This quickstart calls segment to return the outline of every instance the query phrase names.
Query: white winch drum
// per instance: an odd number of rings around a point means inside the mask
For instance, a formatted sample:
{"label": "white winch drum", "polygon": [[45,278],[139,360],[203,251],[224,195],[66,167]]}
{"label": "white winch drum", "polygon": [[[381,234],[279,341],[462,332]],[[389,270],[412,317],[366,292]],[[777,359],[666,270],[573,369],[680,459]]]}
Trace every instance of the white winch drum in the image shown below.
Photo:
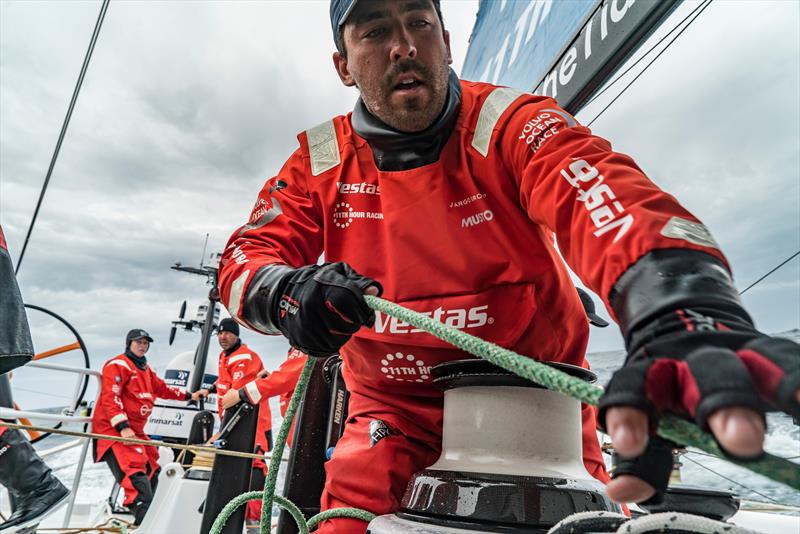
{"label": "white winch drum", "polygon": [[[577,512],[606,510],[619,511],[619,507],[607,498],[603,484],[591,477],[583,465],[580,402],[512,374],[483,360],[463,360],[442,364],[433,369],[434,383],[444,390],[444,414],[441,456],[434,464],[412,476],[397,515],[379,518],[371,523],[368,532],[372,534],[399,534],[416,530],[400,526],[415,524],[426,529],[454,529],[459,532],[545,532],[565,517]],[[595,375],[586,369],[566,364],[547,364],[587,382],[594,382]]]}

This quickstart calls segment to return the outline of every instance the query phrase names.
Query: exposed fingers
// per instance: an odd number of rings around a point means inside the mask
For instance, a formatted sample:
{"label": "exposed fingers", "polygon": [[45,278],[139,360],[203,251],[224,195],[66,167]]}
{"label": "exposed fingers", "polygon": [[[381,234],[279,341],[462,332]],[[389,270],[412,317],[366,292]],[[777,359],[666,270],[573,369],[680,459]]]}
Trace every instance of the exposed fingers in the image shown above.
{"label": "exposed fingers", "polygon": [[365,295],[366,294],[376,296],[379,294],[379,290],[377,286],[372,285],[368,287],[364,290]]}
{"label": "exposed fingers", "polygon": [[648,419],[646,413],[638,409],[627,406],[609,407],[606,417],[606,428],[612,440],[615,450],[623,456],[638,456],[643,452],[648,442]]}
{"label": "exposed fingers", "polygon": [[762,415],[751,409],[740,407],[732,407],[718,410],[710,415],[708,419],[709,427],[722,447],[732,455],[745,458],[757,456],[762,453],[762,447],[766,429]]}
{"label": "exposed fingers", "polygon": [[655,489],[648,483],[636,477],[629,475],[622,475],[609,482],[606,488],[607,494],[613,501],[621,504],[633,502],[642,502],[652,497],[655,493]]}

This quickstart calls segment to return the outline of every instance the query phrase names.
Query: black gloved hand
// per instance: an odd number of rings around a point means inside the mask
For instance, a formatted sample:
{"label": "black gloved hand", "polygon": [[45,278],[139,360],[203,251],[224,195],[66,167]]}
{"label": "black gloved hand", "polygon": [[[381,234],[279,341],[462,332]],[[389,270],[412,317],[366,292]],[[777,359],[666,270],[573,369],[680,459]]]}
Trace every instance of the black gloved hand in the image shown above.
{"label": "black gloved hand", "polygon": [[345,262],[306,266],[287,272],[282,278],[269,306],[269,313],[272,321],[286,337],[292,346],[314,357],[326,357],[337,353],[342,345],[362,326],[373,326],[375,318],[374,312],[366,303],[362,295],[369,286],[376,286],[379,295],[382,291],[380,284],[359,274]]}
{"label": "black gloved hand", "polygon": [[[789,340],[767,336],[757,331],[743,308],[722,264],[706,254],[689,251],[656,251],[641,260],[616,284],[612,302],[623,330],[629,355],[623,368],[615,373],[600,402],[599,422],[604,427],[608,408],[620,406],[636,407],[648,415],[651,434],[655,432],[660,414],[668,411],[694,419],[701,428],[708,430],[708,417],[721,408],[745,407],[763,415],[765,410],[780,409],[796,417],[800,415],[797,393],[800,388],[800,346]],[[667,485],[672,461],[671,452],[663,440],[651,439],[647,449],[640,457],[628,459],[613,475],[631,474],[644,480],[657,489],[653,501],[659,500]]]}

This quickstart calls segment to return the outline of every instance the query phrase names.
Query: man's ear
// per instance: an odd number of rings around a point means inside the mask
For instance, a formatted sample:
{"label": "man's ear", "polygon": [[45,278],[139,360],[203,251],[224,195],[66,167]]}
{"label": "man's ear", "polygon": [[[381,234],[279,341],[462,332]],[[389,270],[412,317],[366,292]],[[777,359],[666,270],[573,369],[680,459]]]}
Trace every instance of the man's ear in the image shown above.
{"label": "man's ear", "polygon": [[447,52],[447,61],[448,65],[452,64],[453,62],[450,44],[450,36],[449,31],[445,30],[444,30],[443,34]]}
{"label": "man's ear", "polygon": [[348,87],[351,87],[355,85],[355,81],[348,69],[347,60],[339,51],[334,52],[332,57],[335,68],[343,84]]}

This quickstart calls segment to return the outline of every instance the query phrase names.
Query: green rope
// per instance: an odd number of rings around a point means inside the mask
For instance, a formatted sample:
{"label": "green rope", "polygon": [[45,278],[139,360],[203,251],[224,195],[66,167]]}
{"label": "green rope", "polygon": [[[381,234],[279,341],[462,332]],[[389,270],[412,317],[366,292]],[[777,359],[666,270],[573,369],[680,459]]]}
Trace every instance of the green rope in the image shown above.
{"label": "green rope", "polygon": [[[390,315],[427,332],[471,354],[483,358],[500,367],[522,377],[586,403],[596,406],[603,392],[602,388],[587,383],[556,369],[434,320],[427,316],[374,296],[365,295],[365,300],[371,308]],[[712,437],[687,421],[669,415],[662,417],[658,429],[658,434],[673,441],[698,448],[794,488],[800,490],[800,466],[785,459],[768,454],[757,460],[744,461],[733,459],[725,455]]]}
{"label": "green rope", "polygon": [[[262,498],[266,496],[266,490],[262,491],[251,491],[240,495],[231,500],[222,510],[212,525],[210,532],[215,533],[219,533],[225,525],[230,516],[241,506],[250,500]],[[300,509],[290,501],[278,495],[274,495],[274,500],[277,505],[288,511],[295,521],[299,530],[299,534],[308,534],[310,530]]]}
{"label": "green rope", "polygon": [[[312,357],[308,357],[300,376],[296,387],[289,404],[273,449],[272,457],[276,459],[282,458],[286,442],[297,410],[305,391],[316,360]],[[271,528],[272,502],[275,495],[275,489],[280,463],[273,462],[268,470],[263,494],[260,529],[262,534],[269,534]]]}
{"label": "green rope", "polygon": [[[227,504],[216,518],[210,530],[210,534],[220,534],[228,519],[238,507],[252,499],[262,498],[262,505],[260,527],[261,534],[269,534],[271,527],[271,521],[273,502],[288,511],[298,526],[299,534],[306,534],[320,522],[331,518],[342,517],[351,517],[369,522],[376,516],[369,512],[353,508],[339,508],[326,511],[316,515],[307,522],[299,508],[286,498],[275,494],[279,463],[275,462],[268,470],[263,491],[254,491],[245,493],[236,497]],[[272,459],[279,461],[282,456],[295,415],[308,384],[316,359],[309,357],[301,373],[286,412],[272,452]]]}
{"label": "green rope", "polygon": [[309,530],[313,529],[319,523],[326,520],[334,518],[348,517],[362,520],[368,523],[377,516],[367,511],[355,508],[337,508],[321,512],[309,519],[307,524]]}

